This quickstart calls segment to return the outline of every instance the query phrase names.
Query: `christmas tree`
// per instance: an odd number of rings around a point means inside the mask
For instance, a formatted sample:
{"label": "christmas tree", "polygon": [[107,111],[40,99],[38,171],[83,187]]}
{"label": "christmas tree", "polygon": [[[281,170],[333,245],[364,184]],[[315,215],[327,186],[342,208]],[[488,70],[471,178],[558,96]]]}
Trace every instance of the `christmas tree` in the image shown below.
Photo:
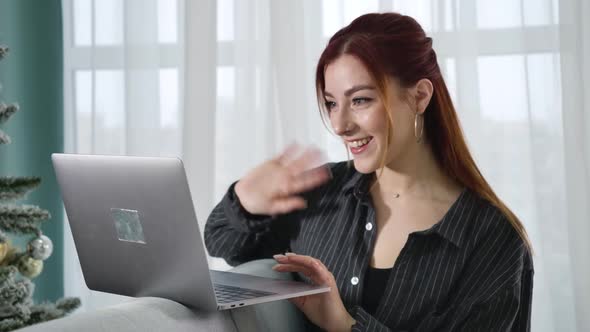
{"label": "christmas tree", "polygon": [[[52,242],[47,236],[43,235],[40,227],[42,223],[50,218],[49,212],[34,205],[16,204],[20,200],[25,198],[28,193],[40,185],[41,179],[37,177],[0,177],[0,332],[13,330],[25,326],[61,317],[76,309],[80,304],[79,298],[63,298],[54,303],[35,304],[32,299],[34,285],[31,280],[40,274],[43,268],[43,262],[51,255],[53,248]],[[0,124],[7,122],[10,117],[18,111],[18,105],[0,102]],[[33,235],[26,248],[22,250],[11,244],[8,234],[15,236]],[[0,145],[11,143],[10,137],[0,129]],[[8,49],[0,44],[0,61],[7,55]]]}

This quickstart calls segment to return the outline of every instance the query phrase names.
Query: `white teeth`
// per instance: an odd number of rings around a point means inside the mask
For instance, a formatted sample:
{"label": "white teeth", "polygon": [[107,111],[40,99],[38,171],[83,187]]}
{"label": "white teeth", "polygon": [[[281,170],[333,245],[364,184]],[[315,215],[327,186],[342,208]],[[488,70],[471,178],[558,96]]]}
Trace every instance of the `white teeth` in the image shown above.
{"label": "white teeth", "polygon": [[349,143],[350,146],[356,148],[360,147],[368,143],[371,139],[372,138],[365,138],[363,139],[350,142]]}

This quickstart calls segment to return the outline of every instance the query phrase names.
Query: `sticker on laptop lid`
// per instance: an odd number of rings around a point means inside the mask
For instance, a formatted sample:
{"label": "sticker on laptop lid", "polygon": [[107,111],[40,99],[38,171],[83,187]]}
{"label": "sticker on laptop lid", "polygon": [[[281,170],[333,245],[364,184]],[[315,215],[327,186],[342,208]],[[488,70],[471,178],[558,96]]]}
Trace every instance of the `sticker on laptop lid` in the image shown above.
{"label": "sticker on laptop lid", "polygon": [[116,229],[118,237],[120,241],[132,242],[146,244],[142,226],[140,220],[138,211],[134,210],[114,208],[111,208],[111,215],[115,224]]}

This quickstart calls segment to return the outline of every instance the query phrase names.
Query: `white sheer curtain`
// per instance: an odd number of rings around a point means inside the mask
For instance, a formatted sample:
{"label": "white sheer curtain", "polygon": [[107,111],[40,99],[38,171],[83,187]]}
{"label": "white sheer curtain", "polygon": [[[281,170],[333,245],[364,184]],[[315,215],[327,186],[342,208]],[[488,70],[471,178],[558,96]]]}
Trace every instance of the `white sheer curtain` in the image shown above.
{"label": "white sheer curtain", "polygon": [[[415,17],[433,38],[435,48],[458,111],[472,152],[489,182],[526,225],[535,247],[535,283],[532,331],[590,331],[590,264],[586,258],[590,253],[590,212],[586,206],[590,201],[590,120],[586,114],[590,109],[590,27],[584,19],[590,14],[590,4],[582,0],[471,0],[274,1],[268,0],[249,1],[223,0],[186,1],[64,0],[64,32],[70,43],[66,43],[66,140],[68,151],[150,155],[178,155],[184,158],[200,224],[230,184],[253,166],[279,152],[288,143],[294,141],[322,147],[332,161],[346,159],[345,149],[322,124],[317,109],[314,88],[314,66],[328,37],[361,13],[397,10]],[[67,250],[66,283],[69,294],[86,294],[89,307],[108,303],[84,289],[73,247]],[[223,269],[224,264],[213,258],[212,265]]]}
{"label": "white sheer curtain", "polygon": [[[184,29],[183,2],[171,0],[64,0],[62,4],[64,21],[64,46],[65,148],[66,152],[82,153],[151,156],[180,156],[182,151],[182,118],[181,108],[184,65]],[[66,255],[64,259],[66,294],[81,297],[84,310],[126,300],[121,297],[89,291],[85,286],[69,228],[66,222],[64,238]]]}

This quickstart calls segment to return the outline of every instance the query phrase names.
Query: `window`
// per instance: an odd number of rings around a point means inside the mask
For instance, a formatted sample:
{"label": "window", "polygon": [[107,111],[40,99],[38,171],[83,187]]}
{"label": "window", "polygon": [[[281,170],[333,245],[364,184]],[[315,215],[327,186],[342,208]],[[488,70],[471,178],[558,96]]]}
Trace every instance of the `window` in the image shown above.
{"label": "window", "polygon": [[[66,149],[70,152],[120,154],[141,152],[145,154],[179,154],[181,145],[181,85],[182,47],[180,42],[182,35],[180,28],[182,21],[181,12],[182,0],[147,0],[138,5],[132,1],[120,0],[63,0],[64,14],[72,18],[64,20],[66,132]],[[162,139],[147,152],[128,136],[129,131],[142,132],[151,137],[155,134]],[[144,52],[154,56],[144,57]]]}

